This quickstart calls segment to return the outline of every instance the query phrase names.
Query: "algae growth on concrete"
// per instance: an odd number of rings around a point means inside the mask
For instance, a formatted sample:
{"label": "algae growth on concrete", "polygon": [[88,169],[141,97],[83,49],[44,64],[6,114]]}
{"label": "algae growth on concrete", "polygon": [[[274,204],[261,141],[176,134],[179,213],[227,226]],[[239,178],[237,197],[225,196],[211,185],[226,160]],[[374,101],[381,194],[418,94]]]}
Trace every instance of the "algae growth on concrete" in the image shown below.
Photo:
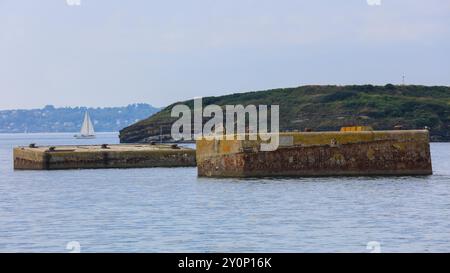
{"label": "algae growth on concrete", "polygon": [[429,134],[427,130],[398,130],[396,131],[353,131],[331,132],[293,132],[280,134],[280,147],[274,151],[261,151],[261,140],[197,140],[197,164],[199,176],[216,177],[310,176],[361,175],[432,175],[432,170],[429,141]]}
{"label": "algae growth on concrete", "polygon": [[261,151],[261,140],[208,140],[204,139],[198,140],[196,150],[173,145],[135,144],[76,146],[49,146],[37,147],[33,145],[14,148],[14,169],[51,170],[64,169],[109,168],[177,167],[198,167],[198,175],[212,177],[251,177],[274,176],[324,176],[347,175],[431,175],[432,171],[429,138],[429,132],[425,130],[359,131],[344,131],[338,132],[288,132],[279,134],[279,148],[273,151]]}
{"label": "algae growth on concrete", "polygon": [[150,144],[128,145],[121,144],[119,145],[88,145],[66,146],[42,146],[38,147],[33,145],[26,147],[15,147],[13,153],[15,169],[45,170],[68,169],[110,168],[133,168],[156,167],[189,167],[196,166],[195,155],[195,150],[174,145],[154,145]]}

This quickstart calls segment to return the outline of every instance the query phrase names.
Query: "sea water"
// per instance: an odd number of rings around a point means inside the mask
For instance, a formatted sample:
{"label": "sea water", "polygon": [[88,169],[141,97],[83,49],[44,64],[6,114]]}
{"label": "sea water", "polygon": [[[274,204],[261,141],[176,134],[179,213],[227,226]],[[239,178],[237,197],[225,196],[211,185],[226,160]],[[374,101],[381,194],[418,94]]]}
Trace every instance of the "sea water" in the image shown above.
{"label": "sea water", "polygon": [[34,143],[38,145],[118,143],[117,133],[103,133],[91,140],[76,140],[72,134],[0,134],[0,252],[67,252],[72,251],[101,252],[369,252],[374,250],[384,252],[450,252],[450,143],[431,143],[434,176],[293,178],[287,179],[220,179],[198,178],[196,168],[101,169],[90,170],[34,171],[13,171],[12,147]]}

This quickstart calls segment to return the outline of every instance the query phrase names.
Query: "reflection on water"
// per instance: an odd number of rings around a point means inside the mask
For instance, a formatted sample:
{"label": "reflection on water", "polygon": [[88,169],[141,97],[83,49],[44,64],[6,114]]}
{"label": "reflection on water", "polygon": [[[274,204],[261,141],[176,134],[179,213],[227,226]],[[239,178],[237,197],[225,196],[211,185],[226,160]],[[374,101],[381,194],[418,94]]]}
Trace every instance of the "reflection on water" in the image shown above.
{"label": "reflection on water", "polygon": [[66,245],[70,242],[79,242],[82,252],[102,251],[111,252],[215,252],[219,251],[250,252],[367,252],[367,242],[375,241],[380,243],[382,252],[449,251],[450,239],[450,145],[446,143],[432,144],[434,175],[426,177],[378,177],[259,179],[221,179],[197,178],[196,168],[111,169],[103,170],[26,171],[12,171],[12,146],[27,145],[33,142],[39,145],[118,143],[117,134],[100,134],[95,140],[76,140],[69,134],[10,134],[0,136],[0,251],[45,251],[68,252]]}

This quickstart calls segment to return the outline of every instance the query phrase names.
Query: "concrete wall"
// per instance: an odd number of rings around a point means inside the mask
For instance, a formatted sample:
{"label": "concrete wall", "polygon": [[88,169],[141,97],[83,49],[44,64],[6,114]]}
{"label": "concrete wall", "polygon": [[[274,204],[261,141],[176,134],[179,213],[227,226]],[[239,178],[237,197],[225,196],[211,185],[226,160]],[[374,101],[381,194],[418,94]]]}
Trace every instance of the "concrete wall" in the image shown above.
{"label": "concrete wall", "polygon": [[132,168],[155,167],[192,167],[196,166],[195,155],[195,150],[190,149],[170,150],[144,150],[114,151],[102,150],[79,152],[81,151],[45,151],[19,147],[14,149],[14,169],[21,169],[47,170],[68,169],[108,168]]}
{"label": "concrete wall", "polygon": [[339,175],[427,175],[432,173],[428,130],[411,130],[409,131],[379,131],[284,133],[280,134],[280,146],[277,151],[267,152],[260,151],[261,141],[215,140],[211,141],[203,140],[197,141],[197,163],[199,176],[228,177],[283,176],[316,176]]}

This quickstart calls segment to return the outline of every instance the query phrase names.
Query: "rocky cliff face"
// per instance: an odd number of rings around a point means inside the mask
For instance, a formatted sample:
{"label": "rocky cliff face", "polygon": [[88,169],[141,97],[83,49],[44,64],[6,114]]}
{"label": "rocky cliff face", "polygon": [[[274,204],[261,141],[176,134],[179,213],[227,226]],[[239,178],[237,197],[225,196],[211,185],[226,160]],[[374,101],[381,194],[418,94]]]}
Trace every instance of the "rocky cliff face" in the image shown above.
{"label": "rocky cliff face", "polygon": [[[336,130],[343,126],[354,125],[367,125],[379,130],[392,129],[400,124],[403,129],[420,129],[429,127],[432,141],[450,141],[450,87],[438,86],[395,86],[389,84],[385,86],[362,85],[358,86],[305,86],[294,88],[278,89],[203,98],[203,106],[210,104],[216,104],[221,106],[241,104],[245,106],[250,104],[259,105],[271,105],[278,104],[280,108],[280,130],[285,131],[303,130],[308,127],[315,131]],[[120,130],[120,139],[122,143],[132,143],[158,141],[169,141],[171,127],[176,118],[169,117],[174,103],[156,114],[146,119]],[[181,102],[193,108],[193,100]]]}

